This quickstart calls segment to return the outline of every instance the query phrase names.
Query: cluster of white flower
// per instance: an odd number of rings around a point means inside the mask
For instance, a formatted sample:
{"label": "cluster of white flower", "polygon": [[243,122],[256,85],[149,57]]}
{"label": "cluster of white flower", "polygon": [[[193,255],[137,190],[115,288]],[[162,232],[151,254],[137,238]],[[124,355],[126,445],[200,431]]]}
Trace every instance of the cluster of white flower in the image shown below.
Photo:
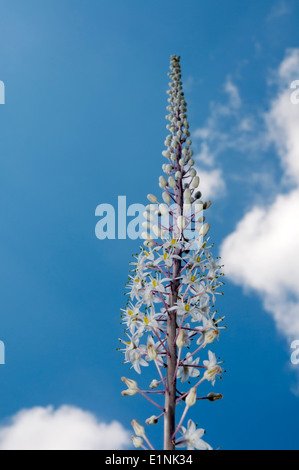
{"label": "cluster of white flower", "polygon": [[[221,318],[217,318],[214,306],[218,290],[222,285],[220,267],[218,260],[213,259],[207,235],[209,228],[202,213],[211,206],[210,201],[202,202],[198,188],[200,181],[193,166],[191,143],[186,111],[186,104],[182,87],[179,57],[172,55],[170,76],[173,80],[170,84],[167,128],[170,133],[165,142],[166,149],[162,155],[169,161],[162,166],[167,178],[161,176],[158,183],[163,190],[161,203],[152,193],[148,195],[149,204],[146,209],[144,227],[146,231],[143,235],[144,245],[132,264],[134,266],[127,285],[128,291],[128,302],[126,308],[122,310],[122,321],[125,326],[126,338],[121,340],[124,345],[125,362],[130,364],[138,374],[151,363],[155,364],[157,376],[149,385],[149,390],[141,390],[135,380],[121,378],[128,388],[121,393],[125,396],[131,396],[140,393],[161,411],[159,416],[152,416],[146,420],[146,424],[156,424],[167,412],[166,407],[151,398],[155,392],[157,397],[170,396],[170,388],[175,389],[174,406],[185,401],[185,408],[179,421],[169,438],[173,446],[184,447],[188,449],[210,449],[211,447],[201,439],[204,431],[196,428],[193,421],[189,420],[187,429],[182,425],[189,408],[201,399],[218,400],[223,396],[214,393],[204,397],[197,397],[197,390],[202,381],[209,381],[213,385],[223,371],[214,353],[208,350],[208,358],[200,363],[199,352],[219,338]],[[143,438],[149,447],[153,448],[145,434],[144,428],[134,419],[133,426],[136,435],[132,439],[135,446],[145,448]],[[167,370],[171,362],[174,372],[170,380]],[[191,380],[196,381],[191,389],[184,389]],[[170,332],[170,320],[174,326],[174,332],[172,338]],[[189,235],[196,231],[196,244]],[[166,215],[169,222],[167,226],[163,224],[163,219]],[[179,380],[183,389],[178,391]],[[181,437],[175,438],[180,431]]]}

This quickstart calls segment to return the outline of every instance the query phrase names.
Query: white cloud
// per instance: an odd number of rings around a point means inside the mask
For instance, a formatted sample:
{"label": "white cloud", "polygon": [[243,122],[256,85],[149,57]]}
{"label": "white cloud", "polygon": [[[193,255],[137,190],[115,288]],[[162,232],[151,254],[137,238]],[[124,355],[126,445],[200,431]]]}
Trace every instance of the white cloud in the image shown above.
{"label": "white cloud", "polygon": [[225,194],[226,188],[225,182],[222,175],[222,170],[218,169],[207,171],[197,168],[196,168],[198,174],[200,178],[200,184],[199,188],[205,200],[210,199],[215,199],[220,197]]}
{"label": "white cloud", "polygon": [[56,410],[50,406],[45,408],[41,407],[37,407],[21,411],[12,417],[8,424],[0,425],[0,450],[110,450],[122,449],[129,445],[130,440],[128,433],[119,422],[114,421],[109,424],[99,422],[93,414],[71,406],[63,406]]}
{"label": "white cloud", "polygon": [[240,108],[240,107],[242,103],[240,96],[239,91],[237,87],[232,81],[230,77],[228,77],[225,86],[225,92],[228,94],[229,98],[230,106],[235,109]]}
{"label": "white cloud", "polygon": [[290,89],[291,82],[295,79],[299,79],[299,49],[290,52],[282,63],[279,68],[278,74],[281,89],[277,97],[272,102],[270,110],[265,115],[267,130],[267,140],[275,145],[283,166],[286,176],[293,181],[299,184],[299,140],[298,136],[299,122],[299,106],[291,103],[291,94],[293,90]]}
{"label": "white cloud", "polygon": [[269,110],[265,115],[265,134],[268,144],[273,144],[282,164],[283,169],[282,180],[292,181],[294,187],[284,194],[278,194],[275,199],[270,205],[253,206],[237,225],[236,229],[224,241],[221,248],[221,254],[225,267],[225,272],[235,283],[258,293],[262,298],[264,307],[273,317],[280,332],[290,338],[299,337],[299,219],[298,215],[299,209],[299,106],[291,103],[289,85],[295,74],[299,79],[299,49],[288,52],[277,72],[277,81],[279,85],[277,96],[272,100]]}
{"label": "white cloud", "polygon": [[235,283],[260,294],[263,300],[264,308],[272,314],[280,331],[288,337],[299,336],[299,242],[299,219],[296,215],[299,207],[299,189],[285,195],[279,195],[270,207],[253,207],[238,224],[234,232],[225,239],[221,248],[221,255],[225,268],[226,275]]}
{"label": "white cloud", "polygon": [[227,77],[222,89],[226,96],[225,103],[211,102],[210,107],[210,114],[203,126],[194,130],[192,135],[197,146],[197,152],[194,158],[200,169],[199,173],[202,177],[204,188],[203,193],[215,198],[225,195],[226,191],[225,173],[221,167],[219,156],[228,150],[233,149],[239,152],[246,153],[257,148],[261,148],[261,140],[257,130],[258,128],[256,116],[246,113],[246,108],[243,104],[240,94],[238,86],[232,81],[231,77]]}
{"label": "white cloud", "polygon": [[291,12],[289,5],[288,6],[285,0],[280,0],[273,5],[267,19],[269,21],[279,18],[288,14]]}

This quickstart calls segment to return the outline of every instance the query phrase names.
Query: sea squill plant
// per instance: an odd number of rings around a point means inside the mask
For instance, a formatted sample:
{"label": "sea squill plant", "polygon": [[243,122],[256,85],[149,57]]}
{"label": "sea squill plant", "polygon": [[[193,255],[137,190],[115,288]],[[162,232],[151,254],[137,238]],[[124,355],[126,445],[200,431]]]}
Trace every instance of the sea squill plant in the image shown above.
{"label": "sea squill plant", "polygon": [[[212,345],[219,337],[222,318],[218,317],[214,305],[219,289],[223,284],[219,259],[214,259],[211,252],[213,247],[207,237],[210,227],[205,221],[205,213],[212,203],[208,201],[203,202],[200,187],[200,179],[194,166],[185,98],[182,90],[180,58],[174,55],[171,59],[169,78],[171,78],[166,118],[169,122],[166,127],[169,132],[165,142],[166,149],[161,153],[166,160],[162,167],[164,174],[159,180],[159,185],[162,190],[161,200],[151,193],[147,196],[149,203],[144,214],[144,245],[136,256],[127,287],[128,300],[126,308],[122,309],[122,321],[125,326],[125,338],[121,339],[125,360],[138,375],[150,365],[154,366],[155,376],[148,380],[148,389],[139,386],[136,380],[121,377],[127,388],[122,392],[123,396],[141,395],[159,411],[145,420],[145,425],[154,425],[164,419],[164,450],[186,449],[211,450],[211,446],[202,439],[204,432],[189,416],[191,407],[202,400],[216,401],[222,398],[221,394],[213,392],[200,396],[200,384],[208,381],[212,387],[224,371],[212,350]],[[132,422],[134,433],[131,440],[136,448],[154,449],[143,426],[135,418]],[[198,354],[205,356],[202,363]],[[187,425],[183,422],[188,418]]]}

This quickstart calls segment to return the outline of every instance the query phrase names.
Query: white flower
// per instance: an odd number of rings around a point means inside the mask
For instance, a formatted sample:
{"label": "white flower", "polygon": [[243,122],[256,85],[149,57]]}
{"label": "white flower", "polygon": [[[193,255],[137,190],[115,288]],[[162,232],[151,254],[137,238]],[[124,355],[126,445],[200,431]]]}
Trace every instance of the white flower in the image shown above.
{"label": "white flower", "polygon": [[137,324],[140,313],[139,307],[138,306],[134,306],[130,303],[129,305],[125,310],[121,310],[123,311],[123,321],[127,326],[128,327],[131,334],[134,334]]}
{"label": "white flower", "polygon": [[182,448],[186,447],[188,451],[189,450],[212,450],[212,447],[207,443],[201,439],[205,432],[203,429],[197,429],[195,424],[192,420],[188,420],[188,429],[182,426],[180,429],[182,436],[178,439],[177,444],[177,448]]}
{"label": "white flower", "polygon": [[204,374],[205,379],[211,382],[214,387],[215,381],[217,376],[221,375],[223,371],[218,362],[217,361],[215,354],[210,351],[208,351],[209,360],[207,360],[203,361],[203,364],[207,369]]}
{"label": "white flower", "polygon": [[[178,239],[174,238],[172,238],[168,240],[163,244],[163,248],[166,250],[170,249],[175,250],[180,250],[182,247],[182,243],[178,237]],[[177,258],[179,258],[178,255]]]}
{"label": "white flower", "polygon": [[152,337],[153,336],[149,336],[147,342],[147,350],[148,354],[147,359],[149,360],[153,360],[155,361],[160,353],[161,353],[161,349],[162,347],[160,343],[159,342],[155,343]]}
{"label": "white flower", "polygon": [[198,377],[200,374],[199,370],[195,367],[193,366],[197,366],[199,361],[199,357],[193,360],[192,359],[191,353],[188,353],[184,361],[182,366],[179,366],[178,371],[177,378],[180,378],[182,383],[186,382],[189,378],[190,377]]}
{"label": "white flower", "polygon": [[193,272],[192,270],[188,270],[186,274],[184,274],[181,278],[183,284],[186,284],[192,286],[197,284],[198,282],[197,276],[197,272]]}
{"label": "white flower", "polygon": [[197,344],[203,344],[207,345],[208,344],[213,343],[216,338],[217,338],[218,340],[220,331],[217,326],[217,322],[214,321],[213,318],[209,319],[203,318],[203,325],[202,336],[197,340]]}
{"label": "white flower", "polygon": [[139,375],[141,372],[140,366],[144,366],[145,367],[149,365],[143,357],[143,355],[140,349],[132,349],[130,352],[129,356],[130,362],[131,362],[133,367]]}
{"label": "white flower", "polygon": [[189,314],[194,315],[196,310],[197,310],[196,307],[189,303],[181,299],[177,299],[177,304],[169,309],[170,311],[175,310],[176,310],[177,316],[180,317],[185,316],[183,315],[188,316]]}

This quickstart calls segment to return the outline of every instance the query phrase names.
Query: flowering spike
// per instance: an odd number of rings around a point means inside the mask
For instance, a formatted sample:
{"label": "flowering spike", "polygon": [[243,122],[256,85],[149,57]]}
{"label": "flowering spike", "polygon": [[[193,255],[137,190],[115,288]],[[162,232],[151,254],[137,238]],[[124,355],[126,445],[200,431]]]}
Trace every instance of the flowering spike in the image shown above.
{"label": "flowering spike", "polygon": [[[135,257],[128,285],[129,303],[122,313],[122,321],[126,326],[126,339],[122,341],[125,361],[139,374],[151,365],[157,375],[150,381],[149,390],[141,390],[134,380],[121,378],[128,388],[121,393],[126,396],[140,394],[153,406],[160,410],[160,416],[153,415],[146,420],[146,424],[154,424],[164,417],[164,450],[173,450],[177,447],[191,449],[212,449],[202,438],[204,429],[197,429],[195,423],[189,419],[187,429],[182,425],[191,408],[200,400],[216,401],[222,398],[221,394],[210,393],[202,398],[198,398],[198,389],[204,381],[214,386],[216,380],[223,372],[213,352],[205,353],[205,346],[210,346],[219,338],[222,318],[216,318],[217,312],[213,310],[218,290],[222,285],[219,261],[213,259],[207,235],[210,229],[202,213],[211,206],[211,201],[201,201],[200,180],[194,167],[186,103],[182,89],[180,58],[174,55],[171,59],[169,75],[171,79],[166,117],[168,134],[165,141],[166,150],[161,153],[166,160],[162,167],[165,175],[159,177],[159,186],[162,190],[162,200],[152,194],[147,195],[149,203],[144,214],[144,246]],[[145,448],[143,441],[152,449],[143,426],[133,419],[132,424],[136,435],[131,438],[135,446]],[[178,421],[176,415],[176,409],[184,401],[186,405]],[[193,381],[191,389],[185,386]],[[204,356],[201,363],[199,353]]]}

